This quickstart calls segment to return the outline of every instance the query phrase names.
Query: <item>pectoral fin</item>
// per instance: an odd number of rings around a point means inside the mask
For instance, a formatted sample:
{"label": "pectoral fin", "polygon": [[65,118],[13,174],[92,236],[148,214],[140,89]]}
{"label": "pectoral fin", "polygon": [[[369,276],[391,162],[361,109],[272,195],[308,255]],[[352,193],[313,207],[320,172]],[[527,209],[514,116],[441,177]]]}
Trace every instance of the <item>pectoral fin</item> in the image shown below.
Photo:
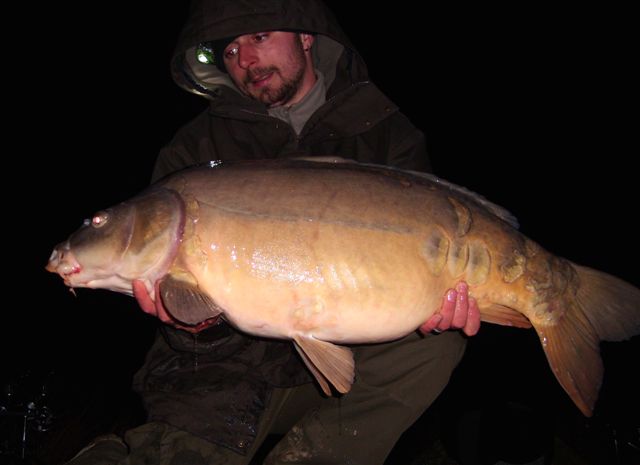
{"label": "pectoral fin", "polygon": [[182,273],[176,274],[172,273],[163,278],[159,285],[160,292],[163,304],[172,317],[181,322],[190,325],[195,325],[222,313],[222,309],[216,305],[212,298],[200,290],[194,277],[189,273]]}
{"label": "pectoral fin", "polygon": [[294,345],[308,367],[319,383],[326,395],[331,395],[330,382],[339,393],[348,393],[354,380],[354,361],[352,352],[349,348],[340,346],[324,341],[319,340],[310,335],[296,335],[294,338]]}
{"label": "pectoral fin", "polygon": [[532,324],[523,314],[509,307],[498,304],[491,304],[487,306],[481,306],[480,313],[481,320],[487,322],[507,326],[522,328],[531,328]]}

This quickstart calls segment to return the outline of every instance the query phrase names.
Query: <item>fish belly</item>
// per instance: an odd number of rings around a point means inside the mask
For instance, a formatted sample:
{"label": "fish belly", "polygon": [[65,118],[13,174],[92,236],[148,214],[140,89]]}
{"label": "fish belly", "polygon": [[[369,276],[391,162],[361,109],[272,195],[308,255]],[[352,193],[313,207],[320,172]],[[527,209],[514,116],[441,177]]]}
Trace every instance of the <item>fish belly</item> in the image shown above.
{"label": "fish belly", "polygon": [[240,329],[263,336],[289,338],[298,333],[309,333],[321,339],[347,343],[383,341],[403,336],[418,327],[439,305],[446,283],[432,274],[420,252],[420,237],[406,232],[347,227],[338,224],[267,221],[260,219],[226,217],[206,243],[216,245],[209,247],[207,266],[199,281],[225,311],[227,318]]}

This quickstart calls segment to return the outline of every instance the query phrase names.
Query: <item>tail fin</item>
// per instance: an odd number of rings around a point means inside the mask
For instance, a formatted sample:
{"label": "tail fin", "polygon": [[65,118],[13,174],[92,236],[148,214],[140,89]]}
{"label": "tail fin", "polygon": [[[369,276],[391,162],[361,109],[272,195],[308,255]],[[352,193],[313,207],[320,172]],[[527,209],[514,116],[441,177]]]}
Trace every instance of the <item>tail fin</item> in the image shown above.
{"label": "tail fin", "polygon": [[591,416],[597,399],[604,371],[599,349],[600,340],[619,341],[640,334],[640,290],[629,284],[611,275],[573,264],[579,278],[579,285],[575,298],[569,296],[561,302],[551,303],[564,308],[563,317],[553,325],[537,326],[536,329],[551,367],[557,379],[584,415]]}
{"label": "tail fin", "polygon": [[600,340],[617,341],[628,339],[640,333],[640,289],[618,278],[599,271],[573,264],[579,276],[580,284],[577,294],[577,302],[585,311],[587,317],[597,333]]}

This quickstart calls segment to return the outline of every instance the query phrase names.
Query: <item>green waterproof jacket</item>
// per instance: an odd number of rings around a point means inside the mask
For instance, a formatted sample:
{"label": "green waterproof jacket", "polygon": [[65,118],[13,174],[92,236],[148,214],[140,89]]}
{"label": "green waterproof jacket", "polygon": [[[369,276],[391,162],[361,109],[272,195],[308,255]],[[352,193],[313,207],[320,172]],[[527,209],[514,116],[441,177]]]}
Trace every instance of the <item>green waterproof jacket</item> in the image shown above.
{"label": "green waterproof jacket", "polygon": [[[160,153],[153,176],[154,180],[183,167],[204,161],[286,157],[296,154],[314,155],[338,155],[363,161],[429,171],[423,133],[414,127],[399,110],[369,79],[366,65],[339,26],[332,13],[318,0],[270,0],[258,1],[201,0],[193,3],[187,24],[181,34],[171,65],[173,78],[182,88],[210,99],[209,108],[181,129],[167,147]],[[268,115],[266,106],[239,93],[228,76],[212,64],[201,64],[196,57],[196,47],[202,42],[268,30],[289,30],[310,32],[316,34],[313,50],[316,68],[324,75],[327,90],[326,101],[309,119],[298,136],[287,123]]]}
{"label": "green waterproof jacket", "polygon": [[[171,65],[174,80],[184,89],[209,99],[209,107],[181,129],[159,155],[153,174],[154,180],[184,167],[212,160],[230,160],[298,156],[335,155],[365,162],[385,164],[416,170],[429,170],[423,135],[369,79],[365,63],[340,28],[332,13],[318,0],[196,0],[191,6],[189,19],[180,37]],[[251,446],[256,434],[256,427],[274,386],[294,386],[311,380],[290,343],[251,338],[237,332],[225,324],[205,330],[196,337],[186,332],[165,327],[147,356],[145,363],[135,377],[135,387],[143,398],[150,421],[166,422],[203,438],[241,453]],[[196,58],[196,48],[201,42],[271,30],[305,31],[316,34],[313,49],[316,68],[323,74],[327,91],[325,103],[311,116],[298,134],[285,122],[269,115],[265,106],[242,95],[235,87],[227,75],[211,64],[202,64]]]}

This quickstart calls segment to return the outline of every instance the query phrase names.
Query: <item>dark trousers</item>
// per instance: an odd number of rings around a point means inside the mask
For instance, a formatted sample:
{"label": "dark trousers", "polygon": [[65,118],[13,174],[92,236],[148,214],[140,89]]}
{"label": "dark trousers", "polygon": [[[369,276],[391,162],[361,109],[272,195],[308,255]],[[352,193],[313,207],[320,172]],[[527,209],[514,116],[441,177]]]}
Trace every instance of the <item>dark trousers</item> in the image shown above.
{"label": "dark trousers", "polygon": [[464,338],[456,332],[448,332],[436,336],[412,334],[400,340],[388,343],[355,347],[356,381],[348,394],[338,398],[326,398],[320,394],[314,383],[295,388],[274,390],[259,426],[258,437],[248,455],[242,455],[162,423],[149,423],[128,431],[123,441],[114,436],[101,438],[70,461],[67,465],[216,465],[220,464],[247,465],[269,433],[284,433],[284,437],[272,450],[265,461],[265,465],[294,464],[326,465],[337,464],[370,465],[382,464],[399,437],[431,404],[445,387],[451,374],[463,355],[465,343]]}

